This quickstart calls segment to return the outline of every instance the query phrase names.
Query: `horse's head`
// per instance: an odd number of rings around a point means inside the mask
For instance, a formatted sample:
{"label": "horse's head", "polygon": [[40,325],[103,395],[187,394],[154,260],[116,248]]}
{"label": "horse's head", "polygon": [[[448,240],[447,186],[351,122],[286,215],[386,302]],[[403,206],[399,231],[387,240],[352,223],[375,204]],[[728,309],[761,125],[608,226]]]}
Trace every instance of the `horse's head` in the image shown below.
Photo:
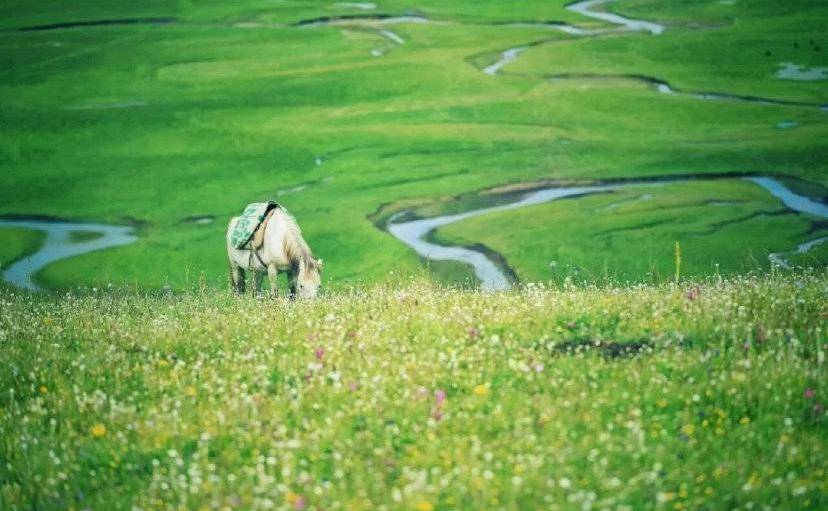
{"label": "horse's head", "polygon": [[315,298],[321,283],[321,278],[322,260],[309,257],[300,260],[293,287],[295,297],[300,299]]}

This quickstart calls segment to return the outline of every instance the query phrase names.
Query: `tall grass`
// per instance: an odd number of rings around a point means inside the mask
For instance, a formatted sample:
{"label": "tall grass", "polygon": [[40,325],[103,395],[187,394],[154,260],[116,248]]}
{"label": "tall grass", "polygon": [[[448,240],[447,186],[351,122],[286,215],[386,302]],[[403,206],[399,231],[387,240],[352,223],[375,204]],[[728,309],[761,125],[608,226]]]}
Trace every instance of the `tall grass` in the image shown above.
{"label": "tall grass", "polygon": [[679,282],[681,274],[681,253],[680,242],[676,241],[674,251],[674,263],[675,271],[674,278],[675,284]]}

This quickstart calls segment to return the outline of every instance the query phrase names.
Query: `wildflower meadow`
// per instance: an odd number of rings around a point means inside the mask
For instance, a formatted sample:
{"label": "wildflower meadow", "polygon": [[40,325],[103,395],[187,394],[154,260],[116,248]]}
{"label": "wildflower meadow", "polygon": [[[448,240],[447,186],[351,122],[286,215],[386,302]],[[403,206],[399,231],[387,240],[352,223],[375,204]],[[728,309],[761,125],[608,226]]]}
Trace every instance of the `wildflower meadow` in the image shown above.
{"label": "wildflower meadow", "polygon": [[826,333],[828,274],[818,271],[651,285],[597,285],[527,286],[503,294],[451,289],[413,279],[334,293],[307,303],[242,297],[211,290],[158,294],[98,290],[39,296],[7,291],[0,300],[0,507],[5,510],[52,509],[344,510],[539,509],[621,510],[744,509],[824,509],[828,503]]}

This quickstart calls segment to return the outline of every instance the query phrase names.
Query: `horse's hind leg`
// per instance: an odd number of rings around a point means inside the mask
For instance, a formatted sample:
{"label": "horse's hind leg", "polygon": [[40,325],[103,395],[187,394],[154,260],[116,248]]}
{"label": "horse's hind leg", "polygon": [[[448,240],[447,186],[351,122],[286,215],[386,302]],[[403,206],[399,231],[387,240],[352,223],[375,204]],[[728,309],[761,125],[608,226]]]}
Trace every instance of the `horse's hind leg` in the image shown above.
{"label": "horse's hind leg", "polygon": [[243,269],[239,266],[231,262],[230,265],[230,269],[231,285],[234,291],[238,294],[243,294],[245,290],[245,273]]}

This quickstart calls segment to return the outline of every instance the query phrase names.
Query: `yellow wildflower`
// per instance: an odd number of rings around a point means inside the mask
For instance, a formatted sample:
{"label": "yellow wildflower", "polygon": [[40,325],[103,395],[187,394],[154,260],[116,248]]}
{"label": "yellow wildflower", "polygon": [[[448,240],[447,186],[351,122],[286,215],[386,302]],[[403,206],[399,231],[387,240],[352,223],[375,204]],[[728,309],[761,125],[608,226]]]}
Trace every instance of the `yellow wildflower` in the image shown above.
{"label": "yellow wildflower", "polygon": [[433,511],[434,507],[430,502],[426,501],[421,501],[416,504],[415,509],[418,511]]}
{"label": "yellow wildflower", "polygon": [[489,391],[488,385],[484,384],[479,384],[474,387],[473,391],[476,396],[484,396],[488,395]]}
{"label": "yellow wildflower", "polygon": [[682,426],[681,430],[687,437],[692,436],[695,430],[695,429],[694,425],[690,424],[685,424],[687,425]]}
{"label": "yellow wildflower", "polygon": [[45,385],[41,385],[39,388],[39,390],[41,394],[45,394],[48,393],[48,389]]}
{"label": "yellow wildflower", "polygon": [[750,418],[746,416],[745,416],[740,419],[740,424],[745,425],[749,424],[750,422]]}
{"label": "yellow wildflower", "polygon": [[192,397],[196,396],[197,392],[196,388],[191,385],[187,387],[186,386],[185,393],[187,396]]}
{"label": "yellow wildflower", "polygon": [[107,431],[106,426],[100,423],[96,423],[90,430],[91,435],[96,438],[104,437]]}
{"label": "yellow wildflower", "polygon": [[300,495],[290,491],[288,491],[285,496],[285,499],[287,503],[291,504],[295,504],[300,499]]}

